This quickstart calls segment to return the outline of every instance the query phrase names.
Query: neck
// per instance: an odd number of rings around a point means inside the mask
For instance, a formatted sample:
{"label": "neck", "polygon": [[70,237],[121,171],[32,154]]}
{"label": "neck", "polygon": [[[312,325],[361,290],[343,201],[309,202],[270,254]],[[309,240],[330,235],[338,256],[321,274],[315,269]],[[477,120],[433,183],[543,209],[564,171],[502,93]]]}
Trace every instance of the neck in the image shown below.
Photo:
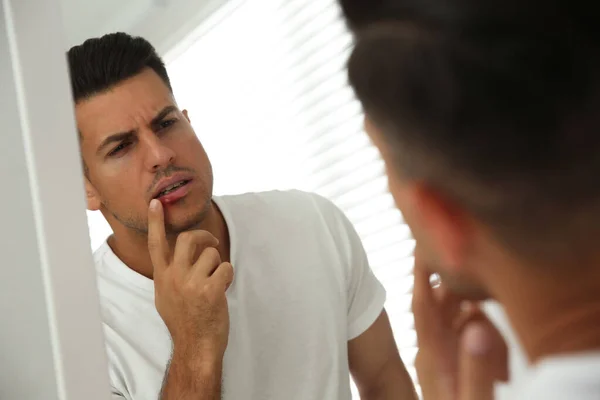
{"label": "neck", "polygon": [[530,363],[534,364],[547,357],[600,350],[600,269],[593,266],[586,267],[560,268],[564,273],[553,276],[554,270],[551,265],[548,269],[521,267],[503,271],[503,276],[498,283],[502,282],[505,289],[497,292],[497,299],[504,307],[507,315],[528,356]]}
{"label": "neck", "polygon": [[[150,279],[153,279],[153,268],[148,249],[147,234],[141,234],[119,225],[113,227],[113,234],[108,239],[108,243],[113,251],[129,268]],[[214,202],[213,202],[207,211],[205,218],[195,229],[208,231],[216,237],[219,241],[219,245],[217,249],[221,255],[222,261],[230,261],[230,255],[229,234],[225,220],[221,212]],[[173,253],[178,235],[174,235],[168,238],[172,254]]]}

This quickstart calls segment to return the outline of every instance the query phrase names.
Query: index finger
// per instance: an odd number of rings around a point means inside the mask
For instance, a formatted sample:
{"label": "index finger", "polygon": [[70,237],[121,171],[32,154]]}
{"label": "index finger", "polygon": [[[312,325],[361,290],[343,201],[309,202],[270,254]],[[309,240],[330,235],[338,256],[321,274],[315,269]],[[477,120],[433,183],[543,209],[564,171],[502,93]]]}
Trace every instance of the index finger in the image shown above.
{"label": "index finger", "polygon": [[417,251],[415,251],[414,278],[414,283],[412,305],[412,309],[415,323],[415,327],[420,345],[424,342],[429,342],[431,338],[436,336],[439,332],[440,317],[435,296],[430,280],[432,273],[427,267],[424,261]]}
{"label": "index finger", "polygon": [[463,331],[461,337],[459,367],[459,400],[494,400],[495,383],[507,379],[508,375],[508,361],[506,345],[500,333],[487,318],[483,317],[482,319],[469,322]]}
{"label": "index finger", "polygon": [[414,277],[413,298],[412,305],[414,313],[419,315],[433,307],[436,303],[430,279],[431,279],[432,272],[428,270],[422,258],[417,250],[415,250],[414,259],[414,269],[413,273]]}
{"label": "index finger", "polygon": [[166,236],[163,207],[159,200],[153,199],[150,203],[148,215],[148,248],[154,269],[165,269],[169,263],[169,248]]}

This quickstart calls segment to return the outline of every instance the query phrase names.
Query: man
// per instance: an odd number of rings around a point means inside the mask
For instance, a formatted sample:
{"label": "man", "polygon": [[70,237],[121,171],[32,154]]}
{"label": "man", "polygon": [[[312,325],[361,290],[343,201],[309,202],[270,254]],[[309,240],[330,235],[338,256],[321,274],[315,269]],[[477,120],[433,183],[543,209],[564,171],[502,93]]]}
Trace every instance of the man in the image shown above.
{"label": "man", "polygon": [[[473,302],[491,298],[502,304],[528,356],[533,372],[511,397],[517,399],[600,399],[600,184],[600,38],[597,8],[582,2],[562,0],[539,2],[531,0],[503,1],[382,0],[376,1],[340,0],[346,17],[356,36],[356,46],[349,62],[349,78],[366,111],[366,129],[386,162],[390,188],[417,241],[414,305],[420,350],[417,368],[425,399],[491,399],[493,381],[506,378],[506,347]],[[442,286],[433,290],[429,280],[434,272],[441,276]]]}
{"label": "man", "polygon": [[272,192],[213,198],[211,164],[191,126],[187,111],[180,109],[173,96],[166,67],[146,40],[119,33],[92,39],[71,49],[68,54],[84,168],[88,209],[101,211],[115,232],[95,254],[110,368],[113,397],[136,400],[209,399],[350,399],[350,371],[363,399],[415,399],[414,388],[399,356],[383,305],[385,293],[369,268],[363,248],[349,221],[329,202],[319,196],[298,192]]}

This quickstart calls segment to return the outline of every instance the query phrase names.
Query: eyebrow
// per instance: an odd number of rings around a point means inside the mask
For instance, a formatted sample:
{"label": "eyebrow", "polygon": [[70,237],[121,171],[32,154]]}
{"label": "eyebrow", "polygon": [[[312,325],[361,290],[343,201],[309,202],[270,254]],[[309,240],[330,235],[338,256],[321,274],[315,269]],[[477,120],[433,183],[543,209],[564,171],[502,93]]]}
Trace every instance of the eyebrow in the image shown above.
{"label": "eyebrow", "polygon": [[150,125],[154,128],[155,126],[160,124],[167,115],[173,112],[178,110],[176,106],[172,105],[168,106],[167,106],[160,111],[152,120]]}
{"label": "eyebrow", "polygon": [[[97,150],[97,154],[99,154],[107,147],[112,144],[117,142],[121,142],[128,139],[133,139],[137,131],[135,130],[130,130],[130,131],[118,133],[109,136],[102,141]],[[171,105],[162,109],[152,120],[150,124],[153,128],[160,124],[165,117],[169,114],[177,110],[177,106]]]}
{"label": "eyebrow", "polygon": [[97,154],[99,154],[107,147],[112,144],[117,142],[121,142],[127,139],[131,139],[135,136],[136,130],[132,130],[127,132],[118,133],[111,135],[105,139],[104,139],[100,145],[97,150]]}

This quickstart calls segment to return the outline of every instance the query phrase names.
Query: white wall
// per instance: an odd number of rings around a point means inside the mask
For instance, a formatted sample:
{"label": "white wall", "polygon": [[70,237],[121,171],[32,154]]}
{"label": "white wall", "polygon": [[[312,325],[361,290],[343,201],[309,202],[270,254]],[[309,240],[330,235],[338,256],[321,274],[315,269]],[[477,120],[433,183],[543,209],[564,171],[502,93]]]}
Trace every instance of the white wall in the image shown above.
{"label": "white wall", "polygon": [[[13,75],[11,59],[8,55],[8,39],[5,25],[0,18],[0,80],[0,113],[4,124],[0,157],[2,164],[0,168],[0,181],[3,185],[3,199],[0,208],[0,251],[3,261],[0,271],[0,313],[3,317],[0,332],[0,399],[24,399],[32,395],[37,399],[45,398],[49,400],[57,399],[57,389],[50,335],[50,329],[47,317],[43,282],[41,274],[40,257],[36,243],[36,228],[34,218],[31,214],[31,191],[29,186],[28,173],[24,152],[18,108],[15,101],[16,93],[13,83]],[[37,382],[33,390],[26,389],[30,382]],[[37,362],[30,364],[35,355]],[[2,13],[0,3],[0,17]]]}
{"label": "white wall", "polygon": [[[2,185],[2,199],[0,205],[0,252],[2,259],[0,274],[0,400],[92,400],[109,399],[109,387],[95,276],[86,233],[82,175],[65,59],[60,51],[64,46],[61,23],[56,0],[2,0],[0,6],[0,116],[3,123],[2,144],[0,148],[0,181]],[[40,36],[44,39],[44,46],[39,45]]]}

